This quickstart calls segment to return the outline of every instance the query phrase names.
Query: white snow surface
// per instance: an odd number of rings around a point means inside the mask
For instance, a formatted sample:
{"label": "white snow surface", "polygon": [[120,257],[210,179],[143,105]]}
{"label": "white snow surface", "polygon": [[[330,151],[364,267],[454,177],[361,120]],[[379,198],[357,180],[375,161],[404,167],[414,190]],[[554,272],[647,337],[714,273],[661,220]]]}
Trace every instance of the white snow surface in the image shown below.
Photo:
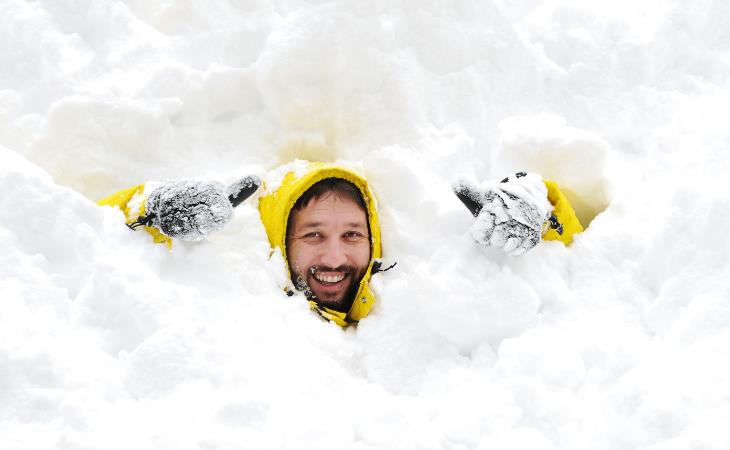
{"label": "white snow surface", "polygon": [[[725,0],[547,1],[167,0],[1,0],[0,7],[0,449],[15,450],[74,449],[630,449],[730,449],[730,183],[730,6]],[[272,256],[252,196],[224,229],[200,243],[177,243],[171,252],[125,227],[121,211],[94,204],[103,196],[150,179],[197,179],[230,182],[250,173],[262,176],[295,159],[345,161],[361,169],[378,197],[386,265],[397,260],[397,267],[372,279],[379,305],[358,327],[344,330],[316,318],[301,297],[288,298],[278,287],[286,277],[280,253]],[[480,182],[519,170],[538,172],[564,186],[590,227],[569,247],[550,241],[517,258],[478,246],[468,234],[473,219],[450,190],[460,176]]]}

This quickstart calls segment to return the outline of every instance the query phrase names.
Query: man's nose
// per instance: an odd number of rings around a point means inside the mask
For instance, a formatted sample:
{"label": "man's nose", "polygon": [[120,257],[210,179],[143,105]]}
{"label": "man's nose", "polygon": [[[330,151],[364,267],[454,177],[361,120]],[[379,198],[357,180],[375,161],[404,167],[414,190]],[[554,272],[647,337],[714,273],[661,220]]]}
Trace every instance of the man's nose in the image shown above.
{"label": "man's nose", "polygon": [[325,245],[321,259],[323,264],[331,268],[336,268],[347,263],[347,254],[343,243],[338,239],[329,239]]}

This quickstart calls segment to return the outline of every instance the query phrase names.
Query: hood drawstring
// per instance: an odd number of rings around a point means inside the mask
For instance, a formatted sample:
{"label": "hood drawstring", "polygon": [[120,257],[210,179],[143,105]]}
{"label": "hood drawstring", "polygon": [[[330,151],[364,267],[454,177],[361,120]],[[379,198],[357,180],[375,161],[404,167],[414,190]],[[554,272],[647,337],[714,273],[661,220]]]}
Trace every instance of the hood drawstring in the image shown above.
{"label": "hood drawstring", "polygon": [[377,260],[373,264],[373,268],[372,266],[371,274],[377,274],[375,273],[385,272],[393,268],[397,265],[397,262],[395,262],[391,265],[385,269],[381,269],[382,265],[383,265],[382,261]]}
{"label": "hood drawstring", "polygon": [[553,214],[552,214],[549,219],[550,227],[551,229],[555,229],[559,235],[562,235],[564,231],[563,225],[558,221],[557,217]]}
{"label": "hood drawstring", "polygon": [[139,217],[138,220],[127,225],[130,229],[134,230],[139,227],[142,226],[146,226],[150,225],[153,220],[156,216],[153,212],[151,214],[144,216]]}

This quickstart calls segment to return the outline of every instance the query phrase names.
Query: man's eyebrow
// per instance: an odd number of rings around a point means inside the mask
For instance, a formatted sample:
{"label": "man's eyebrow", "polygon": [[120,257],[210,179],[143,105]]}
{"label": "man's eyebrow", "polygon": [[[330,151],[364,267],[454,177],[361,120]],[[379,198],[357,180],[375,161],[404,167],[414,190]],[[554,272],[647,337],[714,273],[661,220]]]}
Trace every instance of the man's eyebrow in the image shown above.
{"label": "man's eyebrow", "polygon": [[314,228],[322,226],[322,222],[319,222],[316,221],[312,222],[307,222],[300,225],[301,228]]}
{"label": "man's eyebrow", "polygon": [[347,227],[356,228],[367,228],[365,223],[361,221],[356,221],[358,222],[349,222],[345,224]]}
{"label": "man's eyebrow", "polygon": [[[301,228],[316,228],[321,226],[324,224],[320,221],[314,221],[310,222],[306,222],[300,225]],[[344,224],[346,227],[355,228],[367,228],[365,222],[359,221],[354,222],[348,222]]]}

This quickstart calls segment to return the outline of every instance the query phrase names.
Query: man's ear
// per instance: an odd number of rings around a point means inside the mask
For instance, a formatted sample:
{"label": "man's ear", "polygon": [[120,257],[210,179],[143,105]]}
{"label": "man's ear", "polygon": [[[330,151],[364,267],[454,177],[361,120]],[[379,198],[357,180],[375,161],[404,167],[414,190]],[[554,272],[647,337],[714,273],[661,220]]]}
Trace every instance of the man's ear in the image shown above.
{"label": "man's ear", "polygon": [[240,204],[253,194],[258,189],[261,184],[261,181],[259,177],[254,175],[249,175],[234,183],[227,188],[228,199],[234,208]]}
{"label": "man's ear", "polygon": [[483,207],[483,197],[476,188],[469,183],[468,182],[460,181],[453,186],[453,190],[456,195],[472,214],[476,218]]}

